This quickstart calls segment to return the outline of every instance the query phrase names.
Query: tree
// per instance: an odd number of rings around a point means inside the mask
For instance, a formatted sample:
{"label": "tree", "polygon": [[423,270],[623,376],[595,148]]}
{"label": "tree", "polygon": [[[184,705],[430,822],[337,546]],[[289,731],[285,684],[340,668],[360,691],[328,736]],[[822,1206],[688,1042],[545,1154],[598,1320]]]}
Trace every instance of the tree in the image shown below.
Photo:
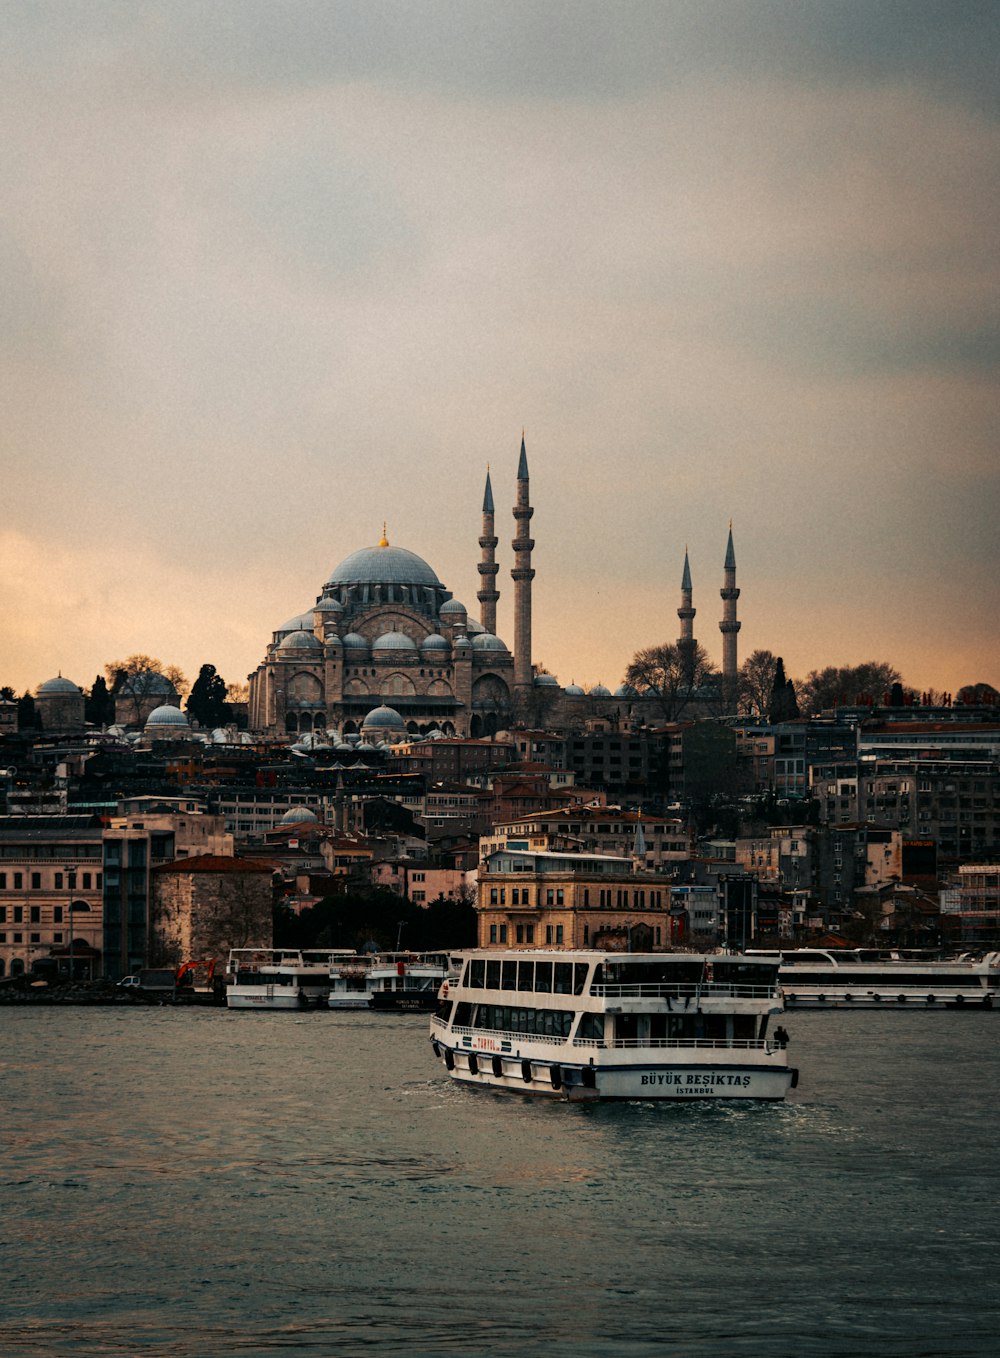
{"label": "tree", "polygon": [[104,727],[114,723],[115,708],[114,700],[109,690],[104,676],[97,674],[85,703],[85,721],[93,725]]}
{"label": "tree", "polygon": [[30,691],[26,691],[18,701],[18,730],[23,731],[34,729],[41,729],[41,723],[36,708],[34,698]]}
{"label": "tree", "polygon": [[799,716],[799,709],[794,685],[791,680],[786,679],[782,657],[777,657],[768,710],[768,718],[771,723],[793,720]]}
{"label": "tree", "polygon": [[738,690],[739,698],[750,714],[763,718],[767,715],[773,691],[776,665],[780,663],[773,653],[768,650],[759,649],[753,652],[739,669]]}
{"label": "tree", "polygon": [[229,721],[231,714],[226,698],[227,686],[213,664],[203,664],[200,668],[199,675],[192,688],[186,704],[188,714],[204,729],[213,729],[224,725]]}
{"label": "tree", "polygon": [[820,671],[813,671],[796,685],[803,715],[814,715],[831,708],[865,702],[880,704],[891,691],[892,685],[901,679],[899,672],[890,663],[870,661],[856,666],[829,666]]}
{"label": "tree", "polygon": [[634,656],[625,673],[625,683],[632,686],[642,695],[648,691],[656,700],[667,722],[676,721],[699,689],[715,678],[707,652],[699,643],[681,645],[669,643],[639,651]]}
{"label": "tree", "polygon": [[178,697],[186,688],[186,681],[181,671],[175,666],[165,666],[158,658],[137,652],[123,660],[110,662],[104,666],[107,679],[112,685],[111,694],[117,700],[124,689],[128,696],[127,722],[136,726],[142,719],[147,699],[157,691],[157,679],[161,676],[167,679]]}
{"label": "tree", "polygon": [[16,701],[16,696],[14,688],[10,686],[0,687],[0,701]]}
{"label": "tree", "polygon": [[231,682],[227,684],[226,697],[227,701],[231,704],[237,704],[246,703],[249,699],[249,684],[246,682]]}

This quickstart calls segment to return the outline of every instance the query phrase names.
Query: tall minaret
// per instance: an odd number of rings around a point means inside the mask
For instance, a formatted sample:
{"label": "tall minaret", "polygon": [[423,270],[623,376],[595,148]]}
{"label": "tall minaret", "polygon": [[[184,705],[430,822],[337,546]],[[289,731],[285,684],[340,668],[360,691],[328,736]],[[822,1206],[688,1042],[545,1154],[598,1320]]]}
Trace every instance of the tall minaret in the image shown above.
{"label": "tall minaret", "polygon": [[499,542],[494,530],[494,503],[488,466],[482,510],[482,533],[479,539],[479,544],[482,550],[482,559],[477,569],[482,579],[482,586],[476,594],[481,606],[480,621],[487,633],[496,634],[496,607],[499,595],[496,585],[496,578],[499,568],[495,559],[495,550]]}
{"label": "tall minaret", "polygon": [[531,553],[535,542],[529,535],[529,524],[534,511],[529,504],[529,477],[523,431],[517,476],[516,501],[513,513],[517,526],[517,532],[512,544],[515,555],[515,565],[511,572],[514,585],[514,689],[529,690],[533,682],[531,651],[531,583],[535,573],[531,566]]}
{"label": "tall minaret", "polygon": [[723,636],[723,664],[722,668],[724,684],[730,690],[734,689],[737,677],[737,635],[741,625],[737,618],[737,601],[741,592],[736,586],[736,566],[731,521],[724,567],[724,586],[720,592],[724,604],[723,611],[723,618],[719,625]]}
{"label": "tall minaret", "polygon": [[681,607],[677,609],[678,616],[681,621],[681,634],[678,640],[678,644],[681,649],[693,650],[694,641],[693,630],[693,621],[696,611],[692,604],[692,582],[689,564],[688,550],[686,546],[681,588],[682,598]]}

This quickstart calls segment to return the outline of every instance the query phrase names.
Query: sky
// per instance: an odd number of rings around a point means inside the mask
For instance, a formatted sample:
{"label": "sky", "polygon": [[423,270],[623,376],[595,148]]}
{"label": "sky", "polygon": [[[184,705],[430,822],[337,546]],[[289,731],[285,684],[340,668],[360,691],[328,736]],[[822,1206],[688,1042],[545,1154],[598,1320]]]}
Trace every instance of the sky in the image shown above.
{"label": "sky", "polygon": [[492,4],[363,0],[9,0],[0,19],[0,488],[0,681],[22,692],[61,672],[86,688],[109,661],[143,651],[194,676],[209,662],[230,682],[247,678],[278,625],[311,605],[336,564],[382,536],[421,555],[474,613],[486,466],[490,466],[500,542],[498,633],[513,642],[513,490],[523,429],[530,468],[534,539],[533,656],[566,683],[617,685],[637,649],[677,639],[684,548],[690,552],[696,637],[720,664],[723,564],[731,521],[739,575],[740,660],[761,647],[783,656],[788,674],[882,659],[916,689],[1000,681],[997,414],[1000,5],[969,0],[633,0],[505,0]]}

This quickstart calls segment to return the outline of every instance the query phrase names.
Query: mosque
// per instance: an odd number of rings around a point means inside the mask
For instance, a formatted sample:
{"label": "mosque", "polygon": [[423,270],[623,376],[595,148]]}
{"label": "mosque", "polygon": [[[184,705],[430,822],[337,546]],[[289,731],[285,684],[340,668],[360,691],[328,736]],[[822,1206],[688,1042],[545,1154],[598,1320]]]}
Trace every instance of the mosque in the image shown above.
{"label": "mosque", "polygon": [[[531,637],[532,547],[528,463],[522,436],[514,509],[514,632],[512,649],[496,635],[497,573],[494,504],[489,471],[483,500],[478,621],[446,588],[428,562],[407,549],[390,544],[384,530],[378,545],[353,552],[333,570],[312,607],[288,620],[274,632],[262,662],[249,677],[249,725],[252,732],[274,738],[300,738],[310,732],[362,733],[365,739],[396,739],[438,732],[448,736],[483,737],[531,717],[539,689],[550,688],[549,719],[572,728],[592,716],[608,716],[623,703],[642,708],[643,698],[625,685],[612,693],[599,684],[587,692],[573,684],[561,689],[552,675],[533,675]],[[730,531],[725,567],[723,634],[723,680],[736,679],[736,620],[735,554]],[[681,641],[694,639],[690,569],[685,555],[680,607]]]}

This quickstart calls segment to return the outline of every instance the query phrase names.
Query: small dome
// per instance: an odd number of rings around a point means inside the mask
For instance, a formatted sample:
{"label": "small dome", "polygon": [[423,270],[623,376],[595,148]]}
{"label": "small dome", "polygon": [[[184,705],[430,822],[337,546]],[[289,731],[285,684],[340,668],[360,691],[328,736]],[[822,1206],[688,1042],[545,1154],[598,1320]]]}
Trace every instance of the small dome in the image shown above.
{"label": "small dome", "polygon": [[455,598],[451,598],[441,605],[439,612],[440,616],[444,617],[467,613],[465,606]]}
{"label": "small dome", "polygon": [[343,612],[343,605],[336,599],[329,597],[321,597],[314,607],[314,611],[334,613],[339,613]]}
{"label": "small dome", "polygon": [[280,643],[279,648],[280,652],[291,652],[318,651],[322,649],[322,645],[313,633],[302,630],[298,630],[285,637]]}
{"label": "small dome", "polygon": [[623,683],[615,691],[613,697],[620,699],[637,699],[639,696],[638,691],[630,685]]}
{"label": "small dome", "polygon": [[343,637],[343,645],[345,649],[360,650],[368,651],[368,643],[364,637],[356,633],[352,632]]}
{"label": "small dome", "polygon": [[313,623],[312,609],[291,618],[281,625],[276,631],[280,634],[286,634],[302,630],[312,631]]}
{"label": "small dome", "polygon": [[60,696],[65,695],[82,696],[82,690],[75,684],[61,675],[41,683],[36,691],[36,696],[40,697],[47,696]]}
{"label": "small dome", "polygon": [[450,644],[444,637],[436,633],[432,633],[425,638],[421,644],[421,651],[446,651],[450,650]]}
{"label": "small dome", "polygon": [[153,710],[146,721],[145,728],[147,732],[153,727],[166,728],[181,731],[190,729],[188,718],[179,708],[168,705],[163,705]]}
{"label": "small dome", "polygon": [[579,696],[584,696],[584,691],[582,687],[571,682],[564,690],[565,695],[574,697]]}
{"label": "small dome", "polygon": [[[399,712],[388,706],[382,705],[369,712],[362,723],[362,732],[367,733],[378,730],[389,731],[405,731],[405,723]],[[358,746],[358,751],[362,750],[363,746]]]}
{"label": "small dome", "polygon": [[610,698],[611,694],[607,687],[600,683],[593,686],[589,691],[589,696],[601,698]]}
{"label": "small dome", "polygon": [[558,681],[556,677],[548,673],[543,673],[536,676],[533,681],[535,686],[540,687],[558,687]]}
{"label": "small dome", "polygon": [[478,620],[470,617],[467,621],[467,631],[470,635],[485,634],[486,630]]}
{"label": "small dome", "polygon": [[477,651],[506,651],[506,646],[501,640],[491,633],[481,632],[472,637],[472,643],[473,649]]}
{"label": "small dome", "polygon": [[463,634],[456,637],[454,643],[454,647],[455,651],[466,651],[470,649],[472,644],[471,639],[467,636]]}
{"label": "small dome", "polygon": [[408,651],[412,652],[416,650],[416,645],[410,637],[398,631],[391,631],[377,638],[372,647],[372,651]]}
{"label": "small dome", "polygon": [[318,823],[318,818],[314,811],[305,806],[292,806],[281,818],[279,825],[294,825],[308,823]]}

